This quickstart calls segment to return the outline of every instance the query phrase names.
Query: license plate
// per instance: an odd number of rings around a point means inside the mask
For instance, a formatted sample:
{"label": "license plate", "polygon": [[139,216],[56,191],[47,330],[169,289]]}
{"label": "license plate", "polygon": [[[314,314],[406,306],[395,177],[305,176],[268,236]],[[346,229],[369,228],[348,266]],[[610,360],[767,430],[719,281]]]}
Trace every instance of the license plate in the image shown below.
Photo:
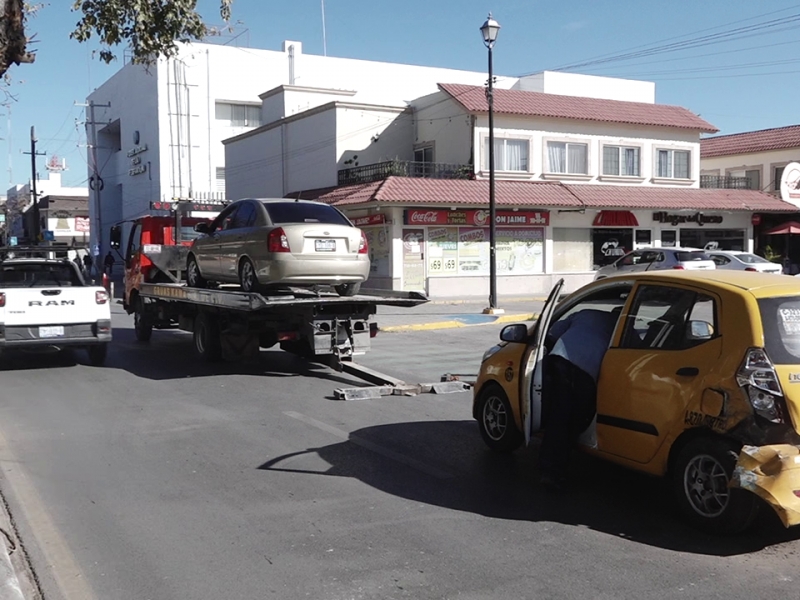
{"label": "license plate", "polygon": [[325,239],[321,240],[315,240],[315,250],[318,252],[335,252],[336,248],[336,241],[331,239]]}
{"label": "license plate", "polygon": [[47,338],[64,337],[64,326],[43,326],[39,328],[39,338]]}

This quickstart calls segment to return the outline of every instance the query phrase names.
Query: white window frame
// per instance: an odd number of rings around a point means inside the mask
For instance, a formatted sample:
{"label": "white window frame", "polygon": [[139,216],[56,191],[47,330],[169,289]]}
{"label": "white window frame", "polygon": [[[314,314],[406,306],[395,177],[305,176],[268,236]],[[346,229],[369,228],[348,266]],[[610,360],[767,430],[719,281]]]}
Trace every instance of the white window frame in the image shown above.
{"label": "white window frame", "polygon": [[[657,183],[672,184],[680,183],[689,184],[695,181],[693,174],[693,161],[695,149],[684,147],[655,147],[653,151],[653,182]],[[688,166],[689,172],[686,178],[674,176],[675,168],[674,152],[684,152],[688,154]],[[670,152],[670,174],[666,176],[660,174],[659,171],[660,152]]]}
{"label": "white window frame", "polygon": [[[601,142],[599,173],[599,178],[605,180],[614,180],[632,182],[642,182],[646,178],[642,176],[643,169],[642,166],[642,157],[644,153],[644,149],[642,145],[637,144],[619,143],[607,143]],[[638,163],[637,165],[638,175],[626,175],[620,174],[624,156],[622,151],[628,149],[633,149],[638,150]],[[616,174],[605,173],[604,169],[605,165],[605,148],[615,148],[618,152],[619,161],[618,163],[620,168]]]}
{"label": "white window frame", "polygon": [[[544,137],[542,140],[542,179],[590,181],[594,176],[592,173],[593,157],[593,153],[595,150],[595,145],[589,139],[559,137]],[[551,143],[567,144],[566,152],[567,156],[567,162],[566,167],[568,168],[569,145],[581,145],[586,147],[586,173],[554,172],[550,170],[548,145]]]}
{"label": "white window frame", "polygon": [[[215,103],[215,112],[214,116],[217,123],[225,127],[236,128],[256,128],[262,125],[262,106],[258,104],[217,100]],[[244,108],[244,114],[243,124],[239,124],[235,122],[233,112],[235,108]],[[220,108],[224,106],[229,108],[230,116],[223,118],[219,117]]]}
{"label": "white window frame", "polygon": [[[526,168],[519,170],[511,170],[502,168],[497,161],[497,156],[495,156],[495,171],[506,173],[519,173],[526,174],[530,173],[532,153],[531,148],[530,138],[526,137],[503,134],[499,135],[495,134],[494,141],[496,143],[500,141],[505,142],[509,141],[522,142],[526,148],[527,154],[525,158],[526,162]],[[489,135],[481,135],[481,146],[483,171],[489,173],[489,157],[488,153]]]}

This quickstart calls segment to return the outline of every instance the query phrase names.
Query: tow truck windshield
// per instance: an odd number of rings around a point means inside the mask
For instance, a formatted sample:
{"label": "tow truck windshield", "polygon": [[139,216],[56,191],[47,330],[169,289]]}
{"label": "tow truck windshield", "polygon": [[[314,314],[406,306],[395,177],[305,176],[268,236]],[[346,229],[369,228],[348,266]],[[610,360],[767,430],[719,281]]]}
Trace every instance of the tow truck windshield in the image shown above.
{"label": "tow truck windshield", "polygon": [[83,283],[74,268],[67,264],[29,263],[17,263],[15,264],[0,264],[0,288],[41,287],[82,287]]}

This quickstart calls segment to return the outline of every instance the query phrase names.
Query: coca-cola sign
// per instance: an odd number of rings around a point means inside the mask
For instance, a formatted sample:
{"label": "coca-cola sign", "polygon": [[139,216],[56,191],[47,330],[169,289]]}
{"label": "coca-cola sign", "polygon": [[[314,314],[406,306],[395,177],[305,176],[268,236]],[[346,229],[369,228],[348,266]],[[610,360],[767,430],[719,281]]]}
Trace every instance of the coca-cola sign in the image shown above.
{"label": "coca-cola sign", "polygon": [[[405,225],[454,225],[477,226],[488,226],[490,222],[489,210],[483,209],[447,210],[443,209],[406,209],[405,214]],[[508,211],[496,211],[496,226],[549,226],[549,211]]]}

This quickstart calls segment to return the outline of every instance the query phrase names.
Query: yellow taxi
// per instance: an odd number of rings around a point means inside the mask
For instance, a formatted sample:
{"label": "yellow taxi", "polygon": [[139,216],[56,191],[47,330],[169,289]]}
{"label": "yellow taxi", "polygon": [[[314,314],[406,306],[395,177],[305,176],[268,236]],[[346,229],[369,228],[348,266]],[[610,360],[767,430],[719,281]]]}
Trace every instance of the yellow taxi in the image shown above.
{"label": "yellow taxi", "polygon": [[533,433],[546,430],[547,386],[543,385],[543,359],[548,350],[547,330],[558,321],[584,309],[603,310],[617,315],[616,327],[598,376],[596,411],[588,428],[580,435],[580,446],[596,456],[650,474],[669,477],[681,510],[692,523],[710,531],[733,532],[747,528],[763,500],[774,508],[786,526],[800,524],[800,280],[782,275],[717,270],[711,271],[642,272],[599,280],[584,287],[556,304],[563,280],[552,291],[536,325],[513,324],[502,329],[500,344],[486,351],[474,390],[473,412],[485,443],[495,451],[510,452],[529,442]]}

